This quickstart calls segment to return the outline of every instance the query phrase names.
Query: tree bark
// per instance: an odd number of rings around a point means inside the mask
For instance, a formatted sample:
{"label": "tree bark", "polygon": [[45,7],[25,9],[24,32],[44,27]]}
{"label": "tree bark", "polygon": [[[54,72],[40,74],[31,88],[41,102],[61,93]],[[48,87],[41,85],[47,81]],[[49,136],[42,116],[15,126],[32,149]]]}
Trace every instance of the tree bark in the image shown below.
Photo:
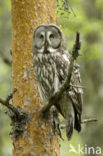
{"label": "tree bark", "polygon": [[59,156],[59,139],[57,135],[54,135],[52,125],[52,119],[50,118],[47,122],[40,117],[40,112],[44,104],[41,101],[36,83],[34,79],[33,63],[33,58],[31,50],[32,48],[32,38],[34,30],[39,24],[56,23],[56,0],[11,0],[12,6],[12,59],[12,78],[13,88],[17,88],[18,89],[13,98],[13,102],[14,106],[19,106],[23,108],[25,110],[31,115],[31,119],[29,123],[25,126],[25,131],[21,137],[20,135],[18,139],[13,138],[13,156]]}

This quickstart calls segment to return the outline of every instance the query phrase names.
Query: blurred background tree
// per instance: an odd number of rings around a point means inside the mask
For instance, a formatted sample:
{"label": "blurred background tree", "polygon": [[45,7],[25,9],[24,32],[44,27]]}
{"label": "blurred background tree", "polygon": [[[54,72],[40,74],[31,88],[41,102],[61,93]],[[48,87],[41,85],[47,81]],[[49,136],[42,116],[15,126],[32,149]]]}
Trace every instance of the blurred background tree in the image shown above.
{"label": "blurred background tree", "polygon": [[[11,89],[11,80],[10,82],[11,75],[10,56],[11,38],[11,21],[10,12],[11,6],[10,1],[6,0],[0,0],[0,97],[5,97]],[[11,156],[11,152],[12,148],[11,140],[9,135],[10,131],[10,122],[9,118],[3,113],[7,110],[0,105],[0,155],[3,156]]]}
{"label": "blurred background tree", "polygon": [[[99,121],[96,123],[89,123],[82,126],[82,131],[79,135],[75,132],[71,141],[69,142],[65,139],[65,141],[61,141],[61,156],[69,156],[68,152],[69,150],[69,145],[72,144],[77,150],[78,144],[90,146],[94,147],[99,146],[103,149],[103,91],[103,52],[102,54],[103,48],[103,0],[69,0],[66,5],[62,4],[63,0],[59,0],[59,7],[58,5],[59,11],[57,12],[58,18],[58,23],[63,30],[66,36],[69,51],[70,51],[74,42],[75,34],[78,30],[81,34],[82,44],[81,52],[82,56],[78,60],[80,67],[81,74],[82,80],[82,85],[86,87],[84,90],[83,118],[89,118],[96,117]],[[11,40],[11,22],[10,11],[11,7],[10,0],[0,0],[0,97],[6,97],[11,90],[11,68],[10,64],[11,58],[10,54]],[[0,105],[0,156],[11,156],[12,146],[9,134],[10,130],[10,121],[8,117],[3,113],[7,110]],[[81,155],[72,153],[69,155],[73,156],[77,155],[79,156]],[[64,130],[63,132],[64,138],[65,138]],[[66,11],[64,11],[63,6],[64,6]],[[66,7],[69,6],[69,10],[68,7]]]}

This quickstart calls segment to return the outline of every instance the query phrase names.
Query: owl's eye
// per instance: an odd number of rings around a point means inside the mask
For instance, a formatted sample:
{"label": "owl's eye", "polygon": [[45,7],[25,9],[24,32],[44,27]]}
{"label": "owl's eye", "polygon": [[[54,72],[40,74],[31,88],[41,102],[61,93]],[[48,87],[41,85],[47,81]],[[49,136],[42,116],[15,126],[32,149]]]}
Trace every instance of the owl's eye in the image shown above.
{"label": "owl's eye", "polygon": [[51,40],[54,39],[54,35],[53,34],[49,34],[51,35],[49,36]]}
{"label": "owl's eye", "polygon": [[42,41],[44,38],[44,37],[41,33],[40,38]]}

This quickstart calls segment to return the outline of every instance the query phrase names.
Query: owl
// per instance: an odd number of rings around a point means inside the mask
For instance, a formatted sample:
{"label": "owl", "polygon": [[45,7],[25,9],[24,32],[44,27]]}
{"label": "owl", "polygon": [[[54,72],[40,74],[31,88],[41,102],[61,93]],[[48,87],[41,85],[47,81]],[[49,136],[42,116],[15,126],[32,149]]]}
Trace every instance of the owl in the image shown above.
{"label": "owl", "polygon": [[[57,26],[53,24],[43,24],[45,25],[40,25],[35,29],[33,37],[32,50],[34,57],[33,61],[34,65],[34,70],[39,91],[41,98],[45,104],[46,103],[48,102],[50,97],[56,93],[58,91],[65,81],[68,74],[69,67],[70,63],[70,55],[68,52],[64,35],[60,28]],[[70,83],[70,87],[65,91],[56,105],[56,108],[61,115],[65,118],[66,124],[66,133],[68,140],[70,140],[74,129],[76,129],[79,133],[81,130],[81,124],[82,104],[82,92],[83,94],[82,88],[79,87],[81,82],[80,80],[79,65],[75,63],[74,64],[71,80]]]}

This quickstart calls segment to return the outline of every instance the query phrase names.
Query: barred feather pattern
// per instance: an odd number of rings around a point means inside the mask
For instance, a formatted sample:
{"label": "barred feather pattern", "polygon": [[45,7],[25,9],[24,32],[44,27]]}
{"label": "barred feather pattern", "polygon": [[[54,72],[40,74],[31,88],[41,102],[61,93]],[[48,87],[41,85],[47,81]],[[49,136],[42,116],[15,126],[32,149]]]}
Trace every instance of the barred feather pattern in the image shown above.
{"label": "barred feather pattern", "polygon": [[[38,83],[40,90],[42,99],[45,101],[47,101],[50,96],[55,92],[58,91],[58,90],[63,83],[66,78],[68,73],[69,61],[69,56],[66,54],[61,55],[60,53],[55,53],[57,54],[39,54],[35,55],[34,60],[34,68],[36,79]],[[79,88],[81,81],[80,79],[79,66],[78,64],[75,64],[73,70],[71,81],[71,86],[69,91],[70,97],[75,96],[76,92],[77,94],[81,94],[83,93],[82,88]],[[74,99],[72,99],[74,102],[75,103]]]}
{"label": "barred feather pattern", "polygon": [[[66,52],[61,54],[60,52],[56,52],[56,53],[43,54],[39,53],[35,54],[34,59],[34,68],[36,79],[37,81],[40,94],[41,97],[44,102],[47,102],[50,97],[51,96],[56,92],[57,92],[65,80],[67,76],[70,62],[70,57],[68,53]],[[70,84],[71,84],[71,86],[68,92],[68,96],[71,101],[73,105],[75,116],[75,124],[70,127],[74,128],[73,127],[78,131],[82,130],[81,129],[81,125],[80,124],[81,120],[82,104],[82,92],[83,94],[82,88],[74,87],[77,86],[75,85],[80,86],[80,77],[79,68],[78,64],[75,64],[73,68],[73,71]],[[65,115],[61,114],[65,117],[66,119]],[[71,130],[70,129],[70,134],[71,134]],[[69,135],[69,132],[67,132],[68,133]],[[71,137],[70,135],[69,137]]]}
{"label": "barred feather pattern", "polygon": [[43,101],[46,101],[44,102],[48,101],[48,100],[53,93],[58,90],[59,82],[57,76],[56,65],[54,60],[55,56],[51,54],[37,54],[34,58],[34,68],[36,79],[37,80],[39,89],[40,95]]}

